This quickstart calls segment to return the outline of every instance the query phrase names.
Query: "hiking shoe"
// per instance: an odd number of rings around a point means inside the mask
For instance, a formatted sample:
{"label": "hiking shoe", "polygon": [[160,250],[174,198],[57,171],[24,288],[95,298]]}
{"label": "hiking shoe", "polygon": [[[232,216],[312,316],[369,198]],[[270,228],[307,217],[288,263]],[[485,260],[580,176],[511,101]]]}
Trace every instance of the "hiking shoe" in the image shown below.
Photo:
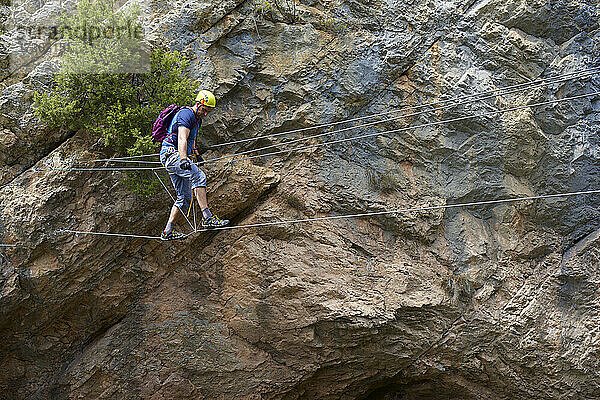
{"label": "hiking shoe", "polygon": [[161,234],[161,239],[165,241],[170,240],[182,239],[186,237],[188,235],[175,231],[177,230],[172,230],[171,232],[167,233],[163,231]]}
{"label": "hiking shoe", "polygon": [[201,226],[204,228],[217,228],[222,227],[228,224],[230,220],[223,220],[219,218],[215,215],[210,216],[212,217],[207,218],[203,218],[201,221]]}

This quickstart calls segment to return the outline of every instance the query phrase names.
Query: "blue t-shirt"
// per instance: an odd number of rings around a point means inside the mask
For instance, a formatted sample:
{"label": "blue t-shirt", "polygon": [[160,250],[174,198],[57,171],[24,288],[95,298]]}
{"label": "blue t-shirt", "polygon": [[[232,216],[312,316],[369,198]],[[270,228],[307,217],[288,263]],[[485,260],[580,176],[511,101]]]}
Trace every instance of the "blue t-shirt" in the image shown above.
{"label": "blue t-shirt", "polygon": [[192,152],[194,141],[198,133],[202,120],[196,118],[195,114],[191,108],[185,107],[178,111],[171,122],[169,127],[167,136],[163,141],[162,148],[171,147],[178,149],[178,128],[181,126],[187,127],[190,131],[187,140],[187,153],[189,156]]}

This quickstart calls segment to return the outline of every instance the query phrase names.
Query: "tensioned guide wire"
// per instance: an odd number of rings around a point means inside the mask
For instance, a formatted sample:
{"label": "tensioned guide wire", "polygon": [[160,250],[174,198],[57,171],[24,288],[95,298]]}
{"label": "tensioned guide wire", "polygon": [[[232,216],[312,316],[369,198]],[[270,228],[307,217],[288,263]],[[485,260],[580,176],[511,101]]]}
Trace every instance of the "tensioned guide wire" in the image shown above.
{"label": "tensioned guide wire", "polygon": [[[336,144],[393,133],[403,132],[423,128],[441,125],[481,117],[487,117],[504,113],[532,107],[537,107],[554,104],[589,97],[600,95],[600,91],[560,99],[514,107],[450,119],[402,128],[378,132],[311,145],[299,147],[262,154],[240,158],[232,159],[228,161],[214,159],[205,161],[206,163],[213,162],[237,162],[257,158],[281,154]],[[73,168],[38,168],[34,171],[128,171],[159,170],[164,167],[108,167],[86,168],[75,167]]]}
{"label": "tensioned guide wire", "polygon": [[[395,113],[418,109],[435,105],[448,104],[448,106],[426,110],[416,113],[397,117],[385,120],[377,121],[364,125],[360,125],[326,133],[327,134],[332,134],[395,120],[409,117],[460,105],[481,101],[486,99],[527,90],[547,85],[559,83],[575,79],[579,79],[591,76],[600,72],[600,67],[540,79],[533,81],[505,87],[470,95],[432,102],[414,106],[401,108],[396,110],[349,119],[303,128],[250,138],[209,146],[212,148],[284,135],[315,129],[387,115]],[[127,162],[150,163],[158,163],[157,161],[133,160],[133,159],[156,156],[158,153],[152,154],[124,157],[118,157],[101,159],[83,160],[73,160],[79,163],[106,162]],[[323,136],[324,134],[297,139],[297,141],[306,140],[315,137]],[[267,146],[269,148],[288,144],[291,142],[283,142],[278,144]],[[266,148],[260,148],[249,151],[250,152],[263,150]],[[233,157],[237,154],[233,154],[226,157]],[[481,96],[486,96],[482,98],[477,98]]]}
{"label": "tensioned guide wire", "polygon": [[[152,171],[161,184],[164,189],[171,198],[173,202],[177,201],[175,199],[156,171]],[[190,226],[193,230],[197,230],[196,229],[195,225],[192,225],[186,214],[187,213],[181,212]],[[192,197],[192,201],[194,200]],[[195,214],[194,217],[195,219]]]}
{"label": "tensioned guide wire", "polygon": [[330,123],[326,123],[314,126],[308,127],[272,134],[228,142],[211,146],[212,147],[216,147],[240,143],[251,141],[293,133],[301,132],[309,130],[316,129],[344,123],[353,122],[376,117],[388,115],[394,113],[418,109],[424,107],[447,103],[453,103],[460,100],[463,100],[499,91],[507,90],[532,85],[545,80],[555,79],[570,76],[589,73],[591,74],[596,73],[600,70],[600,66],[588,69],[569,73],[562,75],[558,75],[553,77],[543,78],[537,81],[532,81],[505,87],[491,90],[487,92],[457,97],[450,99],[433,102],[402,108],[395,110],[358,117],[353,118]]}
{"label": "tensioned guide wire", "polygon": [[[367,127],[389,122],[421,115],[427,113],[448,109],[448,108],[477,102],[501,96],[518,92],[520,93],[524,91],[523,89],[515,89],[486,96],[472,100],[459,102],[454,104],[421,111],[392,118],[380,120],[346,128],[318,134],[302,138],[285,141],[275,144],[241,152],[240,153],[228,155],[217,158],[204,161],[206,162],[214,162],[260,151],[283,146],[304,141],[311,139],[327,136],[356,129]],[[527,88],[526,90],[530,90],[539,87],[548,85],[549,83],[542,83]],[[565,78],[551,83],[558,83],[574,79],[575,78]],[[581,77],[581,78],[594,75],[591,73]]]}
{"label": "tensioned guide wire", "polygon": [[[296,139],[286,141],[233,154],[207,160],[204,162],[214,162],[224,160],[273,148],[280,148],[292,144],[316,138],[333,135],[339,133],[367,127],[398,120],[455,107],[462,105],[478,102],[489,99],[514,93],[521,93],[527,90],[558,83],[564,82],[575,79],[581,79],[596,74],[596,72],[589,72],[580,76],[564,78],[532,85],[524,89],[513,89],[473,99],[466,101],[459,101],[452,104],[403,115],[387,119],[375,121],[359,125],[331,131]],[[160,164],[160,161],[132,160],[108,159],[101,159],[97,160],[89,160],[88,162],[108,161],[120,163],[153,164]]]}
{"label": "tensioned guide wire", "polygon": [[[592,93],[556,100],[538,103],[516,107],[468,116],[455,118],[446,120],[403,128],[373,133],[317,144],[300,147],[268,153],[246,157],[238,159],[234,159],[233,161],[240,161],[263,157],[286,153],[293,151],[297,151],[347,142],[365,138],[381,136],[386,134],[404,132],[416,129],[441,125],[449,123],[457,122],[479,117],[484,117],[497,114],[501,114],[506,112],[515,111],[531,107],[538,107],[546,105],[561,103],[561,102],[600,95],[600,91]],[[208,160],[205,162],[210,162],[213,160]],[[221,162],[225,161],[217,161]]]}
{"label": "tensioned guide wire", "polygon": [[[264,226],[306,222],[381,215],[405,212],[435,210],[461,207],[491,205],[503,203],[530,200],[543,199],[600,193],[600,190],[585,191],[534,196],[466,203],[462,203],[438,206],[419,207],[377,212],[312,218],[280,221],[207,229],[194,230],[194,232],[204,232],[214,230],[220,230],[257,227]],[[472,118],[488,116],[526,108],[554,104],[581,98],[599,95],[600,91],[592,93],[516,107],[446,120],[415,126],[375,133],[324,143],[249,157],[243,159],[259,157],[321,146],[329,145],[363,138],[376,136],[388,133],[392,133],[464,120]],[[67,229],[57,231],[69,233],[112,236],[153,239],[161,239],[157,236],[125,234],[102,232],[90,232]],[[162,169],[158,168],[96,168],[92,169],[78,168],[66,168],[66,170],[134,170],[147,169],[151,170]],[[16,244],[7,244],[0,247],[16,247]],[[161,180],[164,188],[168,191]],[[192,226],[191,221],[187,221]]]}

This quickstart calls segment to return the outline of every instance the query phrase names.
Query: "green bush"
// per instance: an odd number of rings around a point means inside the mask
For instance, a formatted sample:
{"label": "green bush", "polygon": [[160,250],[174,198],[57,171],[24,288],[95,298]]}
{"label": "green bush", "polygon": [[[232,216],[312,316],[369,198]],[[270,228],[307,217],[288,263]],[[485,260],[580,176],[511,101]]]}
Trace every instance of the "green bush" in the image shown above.
{"label": "green bush", "polygon": [[151,53],[151,68],[149,73],[141,74],[106,73],[96,74],[87,73],[83,74],[75,73],[60,74],[56,76],[53,88],[48,92],[36,92],[34,98],[35,114],[54,128],[66,128],[70,130],[85,130],[103,137],[106,145],[113,149],[119,154],[131,156],[154,153],[157,147],[151,138],[152,125],[159,112],[169,104],[185,105],[191,103],[198,89],[198,83],[186,77],[184,72],[189,63],[176,52],[169,52],[158,49]]}
{"label": "green bush", "polygon": [[[134,38],[94,38],[93,43],[87,38],[70,38],[67,33],[77,30],[62,29],[70,46],[62,59],[63,70],[55,78],[52,88],[46,92],[37,92],[34,96],[34,113],[54,129],[85,130],[104,138],[106,146],[113,149],[118,155],[132,156],[155,153],[159,147],[151,138],[152,125],[161,110],[170,104],[186,105],[192,102],[199,86],[197,82],[192,80],[184,74],[190,63],[180,53],[156,49],[150,52],[148,69],[142,72],[138,69],[133,72],[110,72],[124,70],[125,65],[133,60],[135,66],[140,64],[139,53],[135,51],[140,42]],[[79,2],[76,14],[63,20],[63,26],[73,27],[84,26],[96,26],[100,30],[131,23],[138,18],[139,8],[135,7],[126,14],[121,13],[107,17],[108,10],[116,10],[114,0],[99,0],[92,2],[87,0]],[[134,192],[143,195],[149,194],[146,185],[155,186],[156,182],[145,174],[130,174],[125,181]],[[101,24],[109,24],[107,28]]]}

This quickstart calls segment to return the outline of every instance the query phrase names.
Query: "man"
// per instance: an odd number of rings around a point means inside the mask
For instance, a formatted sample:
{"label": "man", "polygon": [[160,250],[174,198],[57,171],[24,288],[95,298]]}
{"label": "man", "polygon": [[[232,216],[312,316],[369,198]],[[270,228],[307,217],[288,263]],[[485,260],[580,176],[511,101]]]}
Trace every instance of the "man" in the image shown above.
{"label": "man", "polygon": [[229,221],[223,220],[212,214],[208,206],[206,194],[206,174],[187,158],[192,154],[197,154],[196,139],[203,118],[216,107],[216,98],[210,91],[201,90],[197,96],[194,106],[183,108],[177,112],[172,121],[167,132],[167,137],[163,140],[160,155],[160,160],[168,172],[177,194],[177,198],[171,210],[168,222],[160,238],[166,240],[181,239],[187,235],[174,230],[174,224],[180,214],[188,212],[191,206],[193,190],[202,212],[201,227],[206,228],[213,228],[225,226]]}

